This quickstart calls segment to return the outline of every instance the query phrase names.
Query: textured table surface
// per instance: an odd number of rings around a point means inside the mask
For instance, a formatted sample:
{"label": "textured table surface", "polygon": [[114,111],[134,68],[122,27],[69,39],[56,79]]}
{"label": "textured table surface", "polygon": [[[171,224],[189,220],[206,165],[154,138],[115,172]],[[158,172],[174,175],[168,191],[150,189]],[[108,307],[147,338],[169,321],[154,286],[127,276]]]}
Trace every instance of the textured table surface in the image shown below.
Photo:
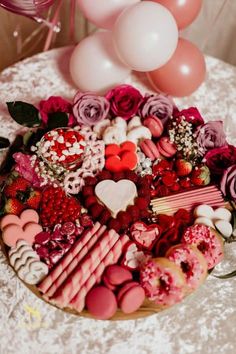
{"label": "textured table surface", "polygon": [[[226,258],[209,277],[203,286],[177,306],[156,315],[143,319],[118,322],[92,320],[73,316],[56,309],[35,297],[17,278],[0,251],[0,354],[20,353],[29,354],[34,352],[38,354],[70,354],[75,353],[84,354],[124,354],[128,353],[143,354],[173,354],[198,353],[231,354],[235,353],[236,340],[236,278],[228,280],[218,280],[213,274],[222,274],[236,269],[236,244],[226,246]],[[63,48],[38,55],[5,70],[0,76],[0,136],[6,136],[13,141],[15,135],[21,128],[8,117],[5,101],[23,100],[37,104],[40,99],[53,95],[60,95],[71,99],[76,91],[68,78],[68,60],[71,48]],[[196,93],[190,97],[176,100],[178,106],[184,108],[194,105],[198,107],[206,120],[224,120],[228,141],[236,145],[236,68],[215,59],[207,57],[208,77],[206,81]],[[127,81],[143,91],[149,91],[142,77],[131,76]]]}

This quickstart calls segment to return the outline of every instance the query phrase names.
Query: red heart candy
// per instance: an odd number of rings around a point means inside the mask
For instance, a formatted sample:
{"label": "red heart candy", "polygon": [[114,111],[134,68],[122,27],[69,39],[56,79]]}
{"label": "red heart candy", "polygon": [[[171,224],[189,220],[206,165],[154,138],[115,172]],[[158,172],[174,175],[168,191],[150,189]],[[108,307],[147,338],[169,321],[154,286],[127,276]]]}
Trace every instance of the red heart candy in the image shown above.
{"label": "red heart candy", "polygon": [[110,144],[106,146],[105,154],[106,158],[105,167],[108,171],[115,172],[120,172],[128,170],[132,170],[136,167],[138,162],[138,158],[136,152],[136,146],[133,142],[127,141],[123,143],[120,146],[116,144]]}

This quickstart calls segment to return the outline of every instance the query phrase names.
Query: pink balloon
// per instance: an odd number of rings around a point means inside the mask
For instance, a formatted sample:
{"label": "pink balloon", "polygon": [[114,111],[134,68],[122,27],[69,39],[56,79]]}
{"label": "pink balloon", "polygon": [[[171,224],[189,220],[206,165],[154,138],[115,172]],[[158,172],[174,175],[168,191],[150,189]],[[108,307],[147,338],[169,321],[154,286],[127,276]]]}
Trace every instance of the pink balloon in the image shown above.
{"label": "pink balloon", "polygon": [[205,78],[206,72],[206,66],[204,57],[201,51],[193,44],[189,41],[182,38],[180,38],[177,48],[174,54],[167,64],[160,68],[150,72],[146,74],[151,84],[156,91],[161,92],[159,91],[178,97],[182,97],[187,96],[191,94],[201,85]]}
{"label": "pink balloon", "polygon": [[118,18],[113,29],[113,37],[116,50],[123,62],[134,70],[145,72],[148,71],[153,70],[165,64],[173,54],[177,46],[178,40],[178,31],[176,23],[171,13],[166,8],[159,4],[149,1],[143,1],[135,5],[131,6],[124,10]]}
{"label": "pink balloon", "polygon": [[202,5],[202,0],[151,0],[162,5],[166,7],[173,15],[174,16],[177,23],[179,29],[183,29],[190,25],[195,19],[198,15],[201,9]]}
{"label": "pink balloon", "polygon": [[115,86],[123,82],[130,73],[130,69],[123,65],[117,55],[113,47],[111,33],[108,31],[101,31],[89,36],[81,41],[76,47],[72,55],[70,62],[70,71],[72,79],[81,91],[91,91],[99,93],[104,93]]}
{"label": "pink balloon", "polygon": [[123,10],[127,7],[136,3],[140,2],[140,0],[77,0],[81,10],[86,18],[98,27],[108,29],[112,28],[117,18]]}
{"label": "pink balloon", "polygon": [[0,6],[12,12],[22,15],[30,17],[36,17],[40,16],[41,12],[49,7],[53,4],[55,0],[0,0]]}

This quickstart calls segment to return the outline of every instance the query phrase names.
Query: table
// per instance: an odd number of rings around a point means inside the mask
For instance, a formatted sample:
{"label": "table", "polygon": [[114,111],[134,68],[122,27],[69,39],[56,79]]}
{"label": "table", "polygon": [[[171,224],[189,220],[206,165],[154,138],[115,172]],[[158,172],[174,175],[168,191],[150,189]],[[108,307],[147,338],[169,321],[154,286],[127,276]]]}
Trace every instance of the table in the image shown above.
{"label": "table", "polygon": [[[56,309],[37,298],[28,290],[14,274],[13,270],[7,264],[4,256],[0,251],[0,354],[18,353],[30,354],[34,352],[38,354],[75,354],[126,354],[131,353],[140,354],[175,354],[198,353],[231,354],[235,353],[236,336],[236,279],[222,280],[215,278],[213,274],[223,274],[236,269],[236,244],[226,246],[226,258],[209,277],[203,286],[177,306],[147,318],[120,322],[104,321],[99,321],[77,317]],[[0,136],[6,136],[12,141],[14,137],[22,128],[9,118],[4,101],[24,100],[36,104],[41,99],[51,95],[60,95],[71,99],[76,91],[68,77],[68,60],[72,48],[67,47],[43,53],[19,63],[5,70],[0,76]],[[229,142],[236,145],[236,68],[211,57],[207,57],[208,78],[198,91],[190,97],[176,100],[177,105],[184,108],[191,106],[197,106],[207,120],[214,120],[223,119]],[[132,75],[127,81],[143,91],[151,91],[142,75],[138,77]]]}

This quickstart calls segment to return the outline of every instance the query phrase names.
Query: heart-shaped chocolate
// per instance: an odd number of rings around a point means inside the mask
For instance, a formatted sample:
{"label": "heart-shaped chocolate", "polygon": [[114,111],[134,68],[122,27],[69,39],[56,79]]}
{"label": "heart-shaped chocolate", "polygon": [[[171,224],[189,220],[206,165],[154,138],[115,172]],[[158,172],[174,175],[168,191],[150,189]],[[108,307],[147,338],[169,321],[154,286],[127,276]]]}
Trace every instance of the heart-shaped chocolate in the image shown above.
{"label": "heart-shaped chocolate", "polygon": [[133,239],[137,245],[148,250],[151,250],[159,236],[160,236],[160,232],[159,228],[157,224],[146,225],[145,223],[141,222],[135,222],[131,227],[130,232]]}
{"label": "heart-shaped chocolate", "polygon": [[113,144],[107,145],[105,152],[106,160],[105,165],[106,169],[112,172],[119,172],[129,170],[133,170],[137,166],[138,158],[136,152],[136,146],[133,142],[127,141],[119,145]]}
{"label": "heart-shaped chocolate", "polygon": [[114,218],[120,211],[125,211],[128,206],[134,204],[134,201],[137,195],[137,189],[134,183],[129,180],[124,179],[117,182],[110,180],[105,180],[98,183],[95,188],[95,194],[99,201],[107,207],[110,211]]}

